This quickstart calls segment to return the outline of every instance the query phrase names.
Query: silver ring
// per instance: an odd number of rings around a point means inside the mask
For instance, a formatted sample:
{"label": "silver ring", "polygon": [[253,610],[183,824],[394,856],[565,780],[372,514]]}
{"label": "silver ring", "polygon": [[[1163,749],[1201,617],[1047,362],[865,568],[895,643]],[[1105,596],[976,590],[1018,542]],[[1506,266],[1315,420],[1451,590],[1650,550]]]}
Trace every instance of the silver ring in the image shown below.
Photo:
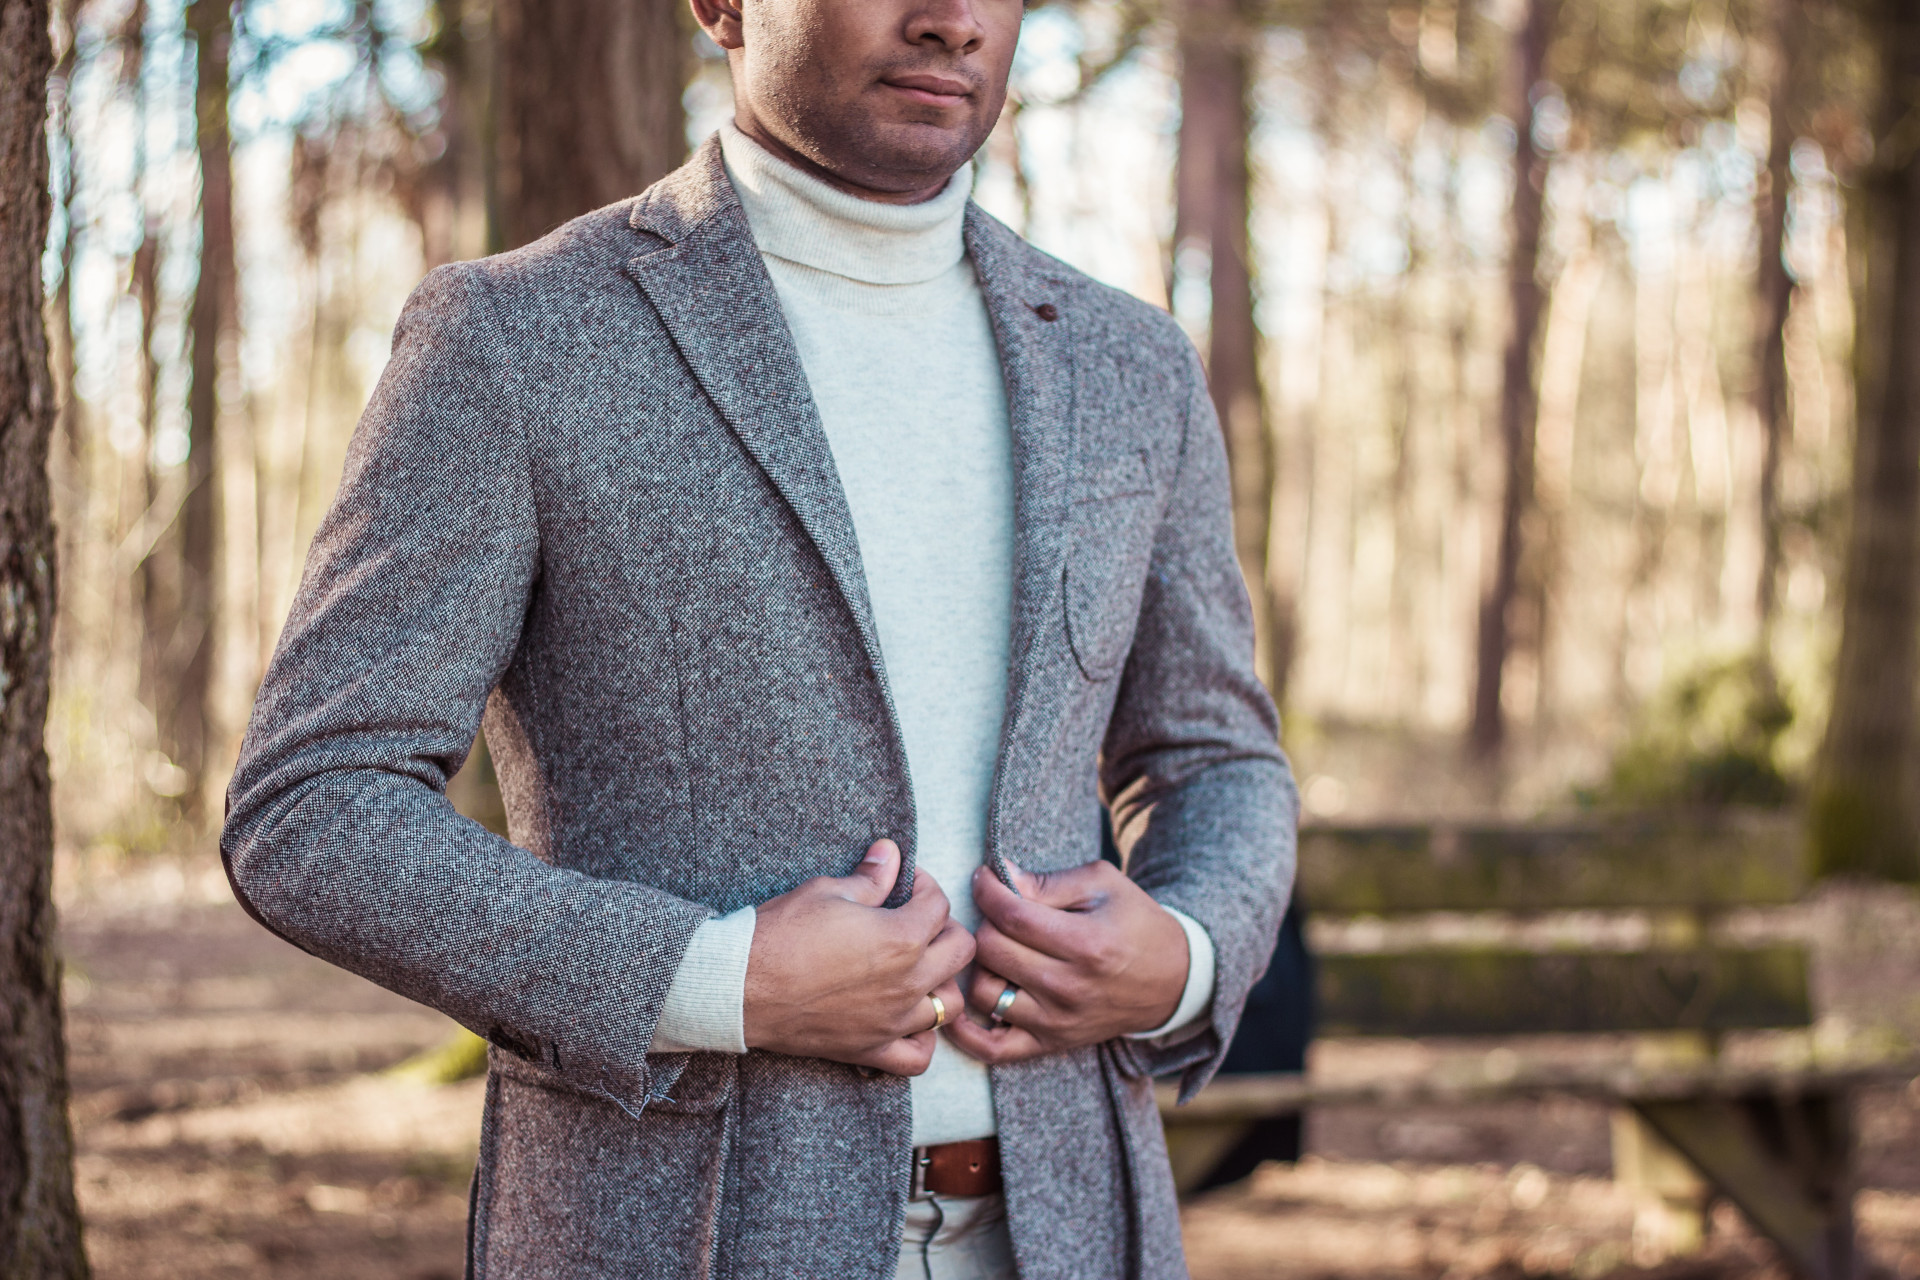
{"label": "silver ring", "polygon": [[930,1030],[936,1030],[945,1025],[948,1020],[948,1012],[943,1000],[937,994],[929,993],[929,998],[933,1005],[935,1019]]}
{"label": "silver ring", "polygon": [[995,1025],[1005,1025],[1007,1015],[1019,993],[1019,988],[1010,981],[997,1000],[990,1015],[990,1022]]}

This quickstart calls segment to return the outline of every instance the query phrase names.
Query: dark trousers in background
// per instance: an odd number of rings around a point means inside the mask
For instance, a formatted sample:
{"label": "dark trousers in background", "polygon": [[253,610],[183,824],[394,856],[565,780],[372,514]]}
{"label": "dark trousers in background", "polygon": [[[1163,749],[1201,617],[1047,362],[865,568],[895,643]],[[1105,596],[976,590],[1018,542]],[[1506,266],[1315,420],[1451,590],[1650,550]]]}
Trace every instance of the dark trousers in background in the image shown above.
{"label": "dark trousers in background", "polygon": [[[1221,1068],[1222,1073],[1298,1072],[1304,1070],[1306,1049],[1313,1035],[1315,994],[1314,964],[1304,939],[1305,906],[1295,895],[1283,920],[1273,955],[1265,973],[1252,988],[1238,1029]],[[1297,1161],[1302,1151],[1302,1115],[1294,1113],[1256,1121],[1235,1145],[1228,1150],[1194,1189],[1196,1193],[1244,1179],[1264,1160]],[[1103,857],[1117,865],[1122,863],[1104,807],[1101,812]]]}
{"label": "dark trousers in background", "polygon": [[[1298,1072],[1304,1070],[1306,1049],[1312,1038],[1314,1015],[1314,965],[1303,936],[1304,907],[1296,898],[1284,917],[1275,952],[1266,972],[1251,990],[1240,1025],[1221,1068],[1222,1073]],[[1192,1190],[1203,1191],[1241,1180],[1264,1160],[1297,1161],[1302,1151],[1302,1115],[1297,1112],[1257,1121]]]}

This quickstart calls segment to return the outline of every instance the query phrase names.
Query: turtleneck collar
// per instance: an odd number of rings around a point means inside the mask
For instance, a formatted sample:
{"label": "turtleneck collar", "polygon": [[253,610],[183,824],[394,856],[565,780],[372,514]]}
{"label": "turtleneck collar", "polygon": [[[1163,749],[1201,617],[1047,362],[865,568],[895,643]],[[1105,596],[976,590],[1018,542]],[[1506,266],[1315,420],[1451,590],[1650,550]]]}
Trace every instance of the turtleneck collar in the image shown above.
{"label": "turtleneck collar", "polygon": [[898,205],[866,200],[841,191],[783,161],[745,135],[729,120],[720,127],[720,144],[727,173],[744,208],[756,244],[762,253],[868,284],[893,285],[924,283],[948,273],[965,256],[963,221],[971,186],[971,164],[964,165],[937,195],[919,204]]}

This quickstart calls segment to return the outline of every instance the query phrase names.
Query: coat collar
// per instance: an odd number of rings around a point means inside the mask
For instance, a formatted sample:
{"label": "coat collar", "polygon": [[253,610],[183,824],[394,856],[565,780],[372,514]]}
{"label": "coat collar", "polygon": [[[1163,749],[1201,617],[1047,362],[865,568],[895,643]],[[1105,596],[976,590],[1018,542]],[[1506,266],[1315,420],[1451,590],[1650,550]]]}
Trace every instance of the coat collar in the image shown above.
{"label": "coat collar", "polygon": [[[705,393],[787,502],[826,562],[853,615],[875,670],[885,672],[851,516],[808,383],[774,289],[726,172],[716,136],[702,145],[688,162],[637,198],[629,221],[632,228],[664,243],[629,260],[626,269],[652,303]],[[1005,379],[1013,440],[1016,524],[1009,713],[1003,734],[1014,733],[1032,647],[1047,627],[1059,627],[1059,593],[1066,555],[1074,452],[1073,313],[1064,272],[976,205],[968,204],[964,237],[986,300]]]}

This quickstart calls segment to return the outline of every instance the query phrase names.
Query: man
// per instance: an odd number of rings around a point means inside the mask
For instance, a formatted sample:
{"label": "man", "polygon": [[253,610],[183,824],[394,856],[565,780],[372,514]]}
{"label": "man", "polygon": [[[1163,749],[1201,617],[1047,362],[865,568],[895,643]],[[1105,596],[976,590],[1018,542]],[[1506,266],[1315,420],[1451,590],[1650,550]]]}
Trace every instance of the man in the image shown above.
{"label": "man", "polygon": [[[1229,530],[1223,448],[1193,351],[1166,316],[1042,256],[968,202],[969,160],[998,117],[1022,13],[1021,0],[692,0],[735,77],[736,121],[664,182],[510,255],[434,271],[409,303],[259,700],[232,787],[223,851],[238,895],[261,920],[304,948],[447,1012],[494,1044],[468,1243],[476,1277],[1168,1277],[1185,1273],[1152,1077],[1178,1071],[1189,1096],[1215,1069],[1271,942],[1291,880],[1294,797],[1271,706],[1250,670],[1250,624]],[[484,712],[514,843],[458,817],[443,797]],[[1100,861],[1097,803],[1113,811],[1127,870]]]}

